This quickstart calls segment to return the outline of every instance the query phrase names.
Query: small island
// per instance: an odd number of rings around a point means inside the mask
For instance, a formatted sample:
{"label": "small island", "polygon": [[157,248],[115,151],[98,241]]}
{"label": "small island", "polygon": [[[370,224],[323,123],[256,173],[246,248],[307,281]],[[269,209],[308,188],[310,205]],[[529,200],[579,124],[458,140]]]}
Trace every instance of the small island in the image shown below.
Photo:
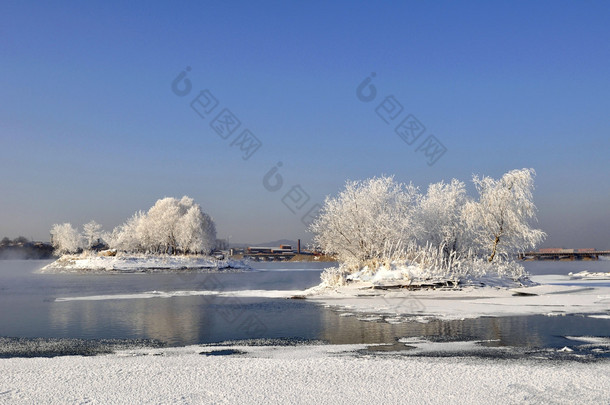
{"label": "small island", "polygon": [[73,272],[96,271],[135,272],[170,271],[193,271],[246,270],[251,268],[243,261],[227,259],[212,254],[216,245],[216,227],[213,220],[192,198],[185,196],[180,199],[169,197],[158,200],[147,212],[139,211],[124,223],[118,226],[111,232],[105,232],[100,224],[94,221],[85,224],[81,233],[69,223],[56,224],[51,228],[52,244],[59,259],[42,268],[40,272]]}
{"label": "small island", "polygon": [[536,208],[533,202],[534,169],[511,170],[499,179],[474,176],[473,181],[479,196],[475,199],[467,195],[465,184],[457,179],[430,185],[424,195],[411,184],[399,184],[391,177],[385,176],[347,183],[338,196],[327,198],[319,216],[310,229],[314,234],[314,240],[323,253],[337,257],[340,266],[326,269],[321,276],[323,282],[309,293],[349,287],[386,289],[453,288],[463,286],[487,286],[520,287],[533,285],[523,267],[516,261],[518,253],[534,247],[544,239],[546,234],[530,225],[535,219]]}

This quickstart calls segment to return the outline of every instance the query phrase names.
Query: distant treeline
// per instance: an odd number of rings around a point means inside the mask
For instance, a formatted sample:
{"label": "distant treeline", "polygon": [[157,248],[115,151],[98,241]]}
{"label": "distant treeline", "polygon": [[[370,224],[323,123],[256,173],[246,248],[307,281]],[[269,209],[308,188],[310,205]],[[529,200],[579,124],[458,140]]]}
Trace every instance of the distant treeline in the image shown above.
{"label": "distant treeline", "polygon": [[54,257],[53,252],[53,248],[50,244],[41,242],[33,242],[24,237],[21,236],[12,240],[5,236],[0,242],[0,260],[5,259],[49,259]]}

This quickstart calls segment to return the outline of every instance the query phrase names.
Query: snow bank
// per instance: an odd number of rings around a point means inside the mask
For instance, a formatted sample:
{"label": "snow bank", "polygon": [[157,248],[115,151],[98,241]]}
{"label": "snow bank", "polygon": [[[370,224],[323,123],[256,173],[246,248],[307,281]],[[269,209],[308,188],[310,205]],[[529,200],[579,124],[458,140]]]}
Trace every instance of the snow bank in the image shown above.
{"label": "snow bank", "polygon": [[[353,404],[417,402],[437,404],[458,403],[610,403],[610,361],[600,361],[591,363],[524,360],[506,360],[463,357],[419,357],[354,355],[361,346],[312,346],[281,347],[221,346],[131,350],[95,357],[17,358],[0,360],[0,403],[237,403],[244,404],[277,403]],[[205,355],[221,350],[240,354],[228,356]]]}
{"label": "snow bank", "polygon": [[49,264],[41,269],[41,272],[64,272],[97,271],[136,272],[151,271],[174,270],[223,270],[234,269],[247,270],[251,269],[244,261],[230,260],[220,260],[210,256],[156,255],[122,255],[112,256],[72,255],[64,255],[54,262]]}
{"label": "snow bank", "polygon": [[[456,279],[449,277],[432,277],[429,272],[418,267],[393,262],[388,266],[380,266],[372,270],[367,267],[350,274],[342,268],[328,268],[322,275],[322,284],[305,291],[302,296],[325,305],[341,307],[352,312],[391,315],[403,321],[416,321],[436,318],[449,320],[481,317],[485,316],[542,315],[590,314],[605,319],[610,303],[610,284],[597,282],[593,279],[574,280],[570,284],[567,276],[548,276],[512,279],[498,275],[461,276]],[[540,285],[535,281],[543,279],[546,284]]]}
{"label": "snow bank", "polygon": [[400,286],[408,288],[380,288],[373,277],[370,281],[353,282],[343,286],[332,288],[320,286],[307,290],[304,294],[307,298],[325,305],[341,307],[353,312],[376,314],[389,314],[402,317],[405,321],[429,318],[437,318],[446,320],[472,318],[487,316],[536,315],[596,314],[601,317],[607,314],[610,303],[610,287],[583,283],[576,286],[562,285],[534,285],[530,287],[521,287],[511,288],[507,285],[500,287],[470,285],[457,288],[440,288],[426,287],[410,290],[411,285],[407,284]]}
{"label": "snow bank", "polygon": [[569,275],[571,279],[576,279],[599,280],[610,280],[610,272],[596,272],[582,271],[578,273],[573,273],[571,272],[567,275]]}

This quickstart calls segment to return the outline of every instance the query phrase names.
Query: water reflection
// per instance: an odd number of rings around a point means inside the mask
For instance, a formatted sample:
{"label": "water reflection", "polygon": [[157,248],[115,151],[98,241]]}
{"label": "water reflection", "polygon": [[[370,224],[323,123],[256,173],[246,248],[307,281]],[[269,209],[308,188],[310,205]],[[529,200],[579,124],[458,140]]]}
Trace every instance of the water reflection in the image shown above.
{"label": "water reflection", "polygon": [[[49,317],[52,336],[87,338],[140,338],[160,340],[171,345],[183,345],[247,339],[266,338],[318,339],[333,344],[374,343],[394,343],[402,337],[422,337],[432,340],[471,340],[486,341],[485,345],[536,348],[550,347],[561,348],[566,344],[565,336],[608,336],[610,329],[610,321],[577,316],[552,317],[542,316],[532,316],[492,317],[447,321],[432,319],[417,322],[386,315],[351,314],[332,308],[325,308],[314,303],[298,300],[241,299],[233,304],[224,297],[174,297],[162,298],[102,301],[78,301],[58,302],[51,305]],[[253,318],[264,327],[256,329],[251,328]]]}
{"label": "water reflection", "polygon": [[139,299],[104,301],[77,301],[57,303],[50,306],[50,327],[61,336],[65,336],[89,338],[146,338],[155,339],[175,344],[184,343],[198,343],[202,331],[208,330],[212,328],[209,312],[185,298],[160,299]]}
{"label": "water reflection", "polygon": [[75,301],[57,302],[50,306],[49,318],[53,336],[87,338],[140,338],[160,340],[171,345],[184,345],[246,339],[267,338],[283,338],[316,339],[320,330],[320,307],[312,304],[290,300],[272,300],[201,296],[199,297],[183,297],[115,300],[111,301]]}
{"label": "water reflection", "polygon": [[543,315],[529,316],[485,317],[481,318],[447,321],[430,319],[424,322],[407,321],[403,318],[400,323],[393,323],[398,320],[390,315],[373,316],[362,314],[352,315],[342,310],[328,308],[321,313],[322,325],[320,339],[334,344],[361,343],[367,344],[378,343],[393,343],[402,337],[423,337],[433,340],[471,340],[486,341],[486,346],[506,346],[536,348],[550,347],[561,348],[567,343],[565,336],[610,336],[610,320],[601,321],[583,316],[548,317]]}

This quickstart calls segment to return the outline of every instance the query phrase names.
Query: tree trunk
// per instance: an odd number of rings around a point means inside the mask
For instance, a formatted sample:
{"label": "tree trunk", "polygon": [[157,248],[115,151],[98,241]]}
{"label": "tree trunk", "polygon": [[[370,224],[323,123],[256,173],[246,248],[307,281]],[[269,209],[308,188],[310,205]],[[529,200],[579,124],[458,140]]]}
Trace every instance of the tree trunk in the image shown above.
{"label": "tree trunk", "polygon": [[488,262],[492,262],[496,254],[497,246],[500,240],[500,236],[496,236],[494,242],[491,255],[490,256],[488,259]]}

